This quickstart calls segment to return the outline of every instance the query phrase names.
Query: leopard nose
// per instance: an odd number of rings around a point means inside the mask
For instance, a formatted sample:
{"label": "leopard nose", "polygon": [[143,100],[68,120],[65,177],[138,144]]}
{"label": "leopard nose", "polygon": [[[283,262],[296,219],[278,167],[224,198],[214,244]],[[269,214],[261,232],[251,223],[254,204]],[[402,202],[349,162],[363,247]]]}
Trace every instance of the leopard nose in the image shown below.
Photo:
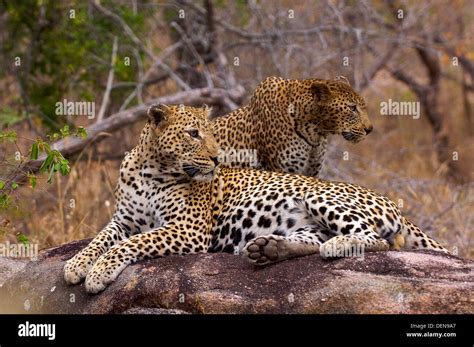
{"label": "leopard nose", "polygon": [[371,124],[370,126],[365,128],[365,131],[367,135],[372,132],[373,128],[373,127]]}
{"label": "leopard nose", "polygon": [[216,166],[220,163],[219,162],[218,157],[210,157],[210,158],[214,163]]}

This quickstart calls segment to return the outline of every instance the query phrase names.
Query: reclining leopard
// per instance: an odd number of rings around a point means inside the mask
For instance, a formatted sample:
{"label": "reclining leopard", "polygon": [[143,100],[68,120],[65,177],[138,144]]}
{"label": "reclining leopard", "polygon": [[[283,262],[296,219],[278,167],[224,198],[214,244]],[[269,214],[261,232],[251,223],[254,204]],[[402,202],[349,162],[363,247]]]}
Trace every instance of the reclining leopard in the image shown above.
{"label": "reclining leopard", "polygon": [[[261,168],[267,170],[302,174],[310,176],[318,176],[324,159],[329,134],[341,134],[346,140],[356,143],[362,140],[373,128],[367,114],[366,102],[354,91],[345,77],[339,76],[332,80],[311,79],[303,80],[289,80],[276,77],[266,78],[256,89],[249,104],[225,116],[216,118],[212,123],[214,134],[227,159],[229,166],[243,168],[248,167]],[[241,150],[240,162],[231,157],[238,155]],[[251,150],[256,150],[256,159],[254,154]]]}
{"label": "reclining leopard", "polygon": [[149,119],[143,130],[139,143],[123,160],[115,193],[115,212],[110,222],[86,247],[66,263],[63,271],[67,283],[77,283],[85,278],[86,290],[91,293],[99,292],[112,282],[127,265],[142,259],[177,254],[204,252],[242,252],[247,259],[259,266],[319,252],[323,257],[339,257],[340,253],[332,251],[357,245],[368,251],[385,251],[389,249],[430,249],[447,252],[443,247],[402,216],[396,205],[387,198],[357,185],[325,181],[306,176],[256,170],[219,167],[217,158],[219,147],[213,136],[207,109],[162,105],[151,107],[148,112]]}

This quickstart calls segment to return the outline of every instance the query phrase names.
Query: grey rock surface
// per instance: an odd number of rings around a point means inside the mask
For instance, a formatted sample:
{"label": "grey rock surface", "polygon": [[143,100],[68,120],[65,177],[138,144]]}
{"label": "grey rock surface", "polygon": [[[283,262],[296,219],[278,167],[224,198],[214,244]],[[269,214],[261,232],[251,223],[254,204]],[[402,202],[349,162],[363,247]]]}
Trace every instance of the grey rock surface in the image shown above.
{"label": "grey rock surface", "polygon": [[327,261],[315,255],[294,259],[262,268],[258,268],[248,263],[241,257],[223,253],[165,257],[136,263],[126,268],[115,281],[103,292],[97,295],[87,295],[83,284],[72,286],[65,284],[63,277],[63,264],[87,244],[89,240],[81,240],[41,252],[38,261],[27,261],[0,257],[0,313],[98,313],[152,314],[215,313],[359,313],[409,313],[474,313],[474,261],[432,252],[389,252],[367,253],[364,258],[349,258]]}

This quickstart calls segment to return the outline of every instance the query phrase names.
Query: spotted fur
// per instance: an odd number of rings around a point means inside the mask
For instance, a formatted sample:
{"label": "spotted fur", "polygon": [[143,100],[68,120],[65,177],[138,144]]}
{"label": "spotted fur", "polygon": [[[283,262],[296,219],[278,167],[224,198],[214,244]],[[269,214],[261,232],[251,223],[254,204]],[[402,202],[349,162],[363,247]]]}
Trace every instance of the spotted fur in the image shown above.
{"label": "spotted fur", "polygon": [[312,177],[275,172],[219,167],[216,158],[219,148],[214,138],[206,109],[162,105],[150,107],[149,120],[143,130],[139,144],[123,159],[116,191],[115,213],[106,227],[81,251],[66,263],[64,270],[65,280],[69,283],[77,283],[84,278],[87,291],[93,293],[103,290],[128,264],[144,259],[168,255],[219,251],[241,253],[252,263],[263,265],[318,252],[324,257],[339,257],[332,251],[338,247],[363,246],[365,251],[382,251],[391,248],[446,250],[403,217],[392,201],[368,189],[352,184],[323,181]]}
{"label": "spotted fur", "polygon": [[329,134],[341,134],[346,140],[356,143],[362,140],[373,128],[367,114],[366,104],[363,98],[356,93],[344,77],[340,76],[333,80],[310,79],[304,80],[291,80],[274,77],[266,78],[256,89],[249,104],[223,117],[217,118],[212,124],[214,133],[219,145],[224,151],[241,150],[257,150],[257,161],[246,160],[223,163],[233,167],[254,167],[268,170],[317,176],[321,169],[326,150]]}

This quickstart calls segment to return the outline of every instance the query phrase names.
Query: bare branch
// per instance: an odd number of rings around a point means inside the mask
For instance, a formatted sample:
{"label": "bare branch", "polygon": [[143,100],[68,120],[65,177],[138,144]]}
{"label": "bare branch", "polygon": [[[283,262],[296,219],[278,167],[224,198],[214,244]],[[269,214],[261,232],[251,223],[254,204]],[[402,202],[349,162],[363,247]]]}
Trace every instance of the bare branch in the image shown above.
{"label": "bare branch", "polygon": [[[125,110],[133,99],[137,96],[139,100],[139,103],[144,103],[139,99],[141,99],[140,95],[144,86],[166,80],[169,76],[168,72],[156,78],[150,78],[155,69],[159,65],[155,63],[150,67],[147,71],[140,79],[138,83],[134,83],[131,85],[136,87],[131,94],[127,97],[120,107],[119,111]],[[160,57],[161,59],[165,59],[179,48],[181,47],[181,41],[167,47],[162,53]],[[141,67],[139,62],[140,57],[136,57],[137,63]]]}
{"label": "bare branch", "polygon": [[109,103],[110,93],[111,93],[114,77],[115,66],[117,50],[118,46],[118,39],[116,35],[113,41],[113,45],[111,59],[110,68],[107,80],[106,90],[105,90],[100,109],[97,118],[97,122],[101,122],[104,117],[105,112]]}
{"label": "bare branch", "polygon": [[434,39],[435,42],[440,44],[443,50],[448,54],[453,57],[457,57],[460,63],[470,75],[473,80],[474,78],[474,63],[471,61],[464,55],[458,52],[457,53],[455,48],[450,46],[442,37],[438,35]]}
{"label": "bare branch", "polygon": [[133,31],[127,23],[118,15],[104,7],[100,4],[98,0],[93,0],[92,3],[94,7],[106,16],[114,20],[122,29],[129,38],[143,51],[150,57],[155,64],[159,66],[168,73],[171,78],[184,90],[190,90],[190,88],[171,68],[154,55],[154,53],[135,35]]}
{"label": "bare branch", "polygon": [[[199,105],[205,104],[210,105],[220,104],[229,100],[235,103],[240,103],[244,95],[245,91],[242,86],[237,86],[236,88],[227,90],[216,88],[204,88],[187,91],[182,91],[172,95],[163,96],[150,101],[146,104],[140,105],[124,111],[119,112],[105,119],[86,128],[88,136],[85,140],[77,137],[71,137],[55,142],[51,147],[59,151],[63,156],[68,157],[80,152],[85,146],[102,140],[104,136],[121,128],[127,126],[144,118],[149,105],[158,103],[165,104],[176,104]],[[26,162],[19,170],[21,173],[11,180],[11,182],[24,183],[27,177],[25,173],[38,171],[38,170],[45,158],[43,156],[37,160]]]}
{"label": "bare branch", "polygon": [[204,75],[206,79],[207,85],[209,87],[213,88],[214,86],[211,75],[207,66],[201,56],[196,50],[193,44],[187,36],[185,32],[183,30],[177,23],[173,21],[170,25],[177,30],[180,35],[181,35],[182,39],[193,55],[204,70]]}
{"label": "bare branch", "polygon": [[378,58],[373,65],[369,71],[364,73],[364,77],[363,81],[359,84],[359,90],[365,89],[368,85],[375,77],[378,72],[387,66],[388,62],[393,55],[394,52],[398,49],[398,45],[393,45],[385,54],[379,55],[368,45],[370,51]]}

